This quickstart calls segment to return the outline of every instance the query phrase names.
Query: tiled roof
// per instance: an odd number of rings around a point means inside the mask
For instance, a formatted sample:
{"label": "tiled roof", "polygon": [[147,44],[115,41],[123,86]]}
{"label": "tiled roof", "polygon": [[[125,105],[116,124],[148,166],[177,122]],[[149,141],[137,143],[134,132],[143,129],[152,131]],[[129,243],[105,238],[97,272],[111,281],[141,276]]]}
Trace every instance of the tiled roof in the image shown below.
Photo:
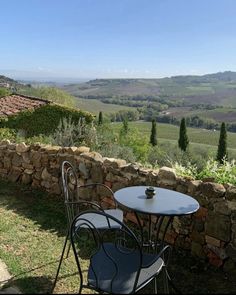
{"label": "tiled roof", "polygon": [[31,109],[34,109],[50,103],[49,101],[33,97],[26,96],[22,95],[15,94],[13,95],[6,96],[0,98],[0,117],[13,115],[19,112]]}

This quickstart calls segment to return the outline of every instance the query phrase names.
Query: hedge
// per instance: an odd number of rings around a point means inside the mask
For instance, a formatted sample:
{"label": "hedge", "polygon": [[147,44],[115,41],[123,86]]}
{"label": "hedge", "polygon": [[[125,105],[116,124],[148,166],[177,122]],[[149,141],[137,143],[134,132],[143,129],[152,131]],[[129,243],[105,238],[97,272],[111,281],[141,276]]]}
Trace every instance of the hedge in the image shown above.
{"label": "hedge", "polygon": [[95,117],[93,115],[87,112],[67,107],[62,106],[57,104],[50,104],[43,106],[33,110],[29,110],[21,112],[13,116],[9,116],[6,121],[3,117],[0,121],[0,127],[10,128],[17,130],[25,130],[27,137],[37,136],[41,134],[48,135],[53,133],[57,127],[61,119],[65,117],[67,118],[71,117],[73,123],[77,123],[81,117],[85,118],[86,123],[91,123]]}

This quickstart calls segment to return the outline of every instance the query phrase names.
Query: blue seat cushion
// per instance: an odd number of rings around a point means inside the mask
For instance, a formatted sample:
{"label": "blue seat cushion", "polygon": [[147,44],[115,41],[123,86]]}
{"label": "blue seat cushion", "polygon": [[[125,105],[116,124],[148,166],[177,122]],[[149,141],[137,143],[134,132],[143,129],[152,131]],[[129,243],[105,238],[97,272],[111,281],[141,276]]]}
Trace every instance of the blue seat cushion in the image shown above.
{"label": "blue seat cushion", "polygon": [[[92,224],[93,224],[94,227],[98,229],[107,229],[109,226],[108,227],[108,222],[106,217],[102,215],[90,213],[86,213],[84,214],[83,215],[83,219],[85,219]],[[119,209],[107,209],[109,210],[104,210],[105,213],[110,215],[114,217],[120,221],[121,222],[123,222],[123,211]],[[120,228],[120,225],[116,222],[111,219],[109,219],[110,226],[112,228]],[[76,223],[76,227],[77,226],[81,225],[82,227],[84,226],[80,223],[84,223],[84,221],[82,220],[80,220]]]}
{"label": "blue seat cushion", "polygon": [[[104,292],[120,294],[127,294],[132,292],[137,274],[140,269],[137,286],[135,290],[140,289],[160,272],[164,264],[163,258],[159,258],[154,254],[142,254],[142,268],[140,268],[140,254],[139,250],[132,251],[129,249],[109,243],[105,243],[91,259],[88,274],[88,285]],[[149,265],[148,267],[143,267],[145,266]]]}

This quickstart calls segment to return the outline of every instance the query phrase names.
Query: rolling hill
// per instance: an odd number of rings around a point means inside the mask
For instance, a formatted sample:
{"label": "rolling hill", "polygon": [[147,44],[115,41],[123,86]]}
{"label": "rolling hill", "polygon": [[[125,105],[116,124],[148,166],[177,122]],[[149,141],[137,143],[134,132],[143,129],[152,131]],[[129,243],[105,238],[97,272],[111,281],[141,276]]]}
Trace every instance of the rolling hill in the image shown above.
{"label": "rolling hill", "polygon": [[63,89],[78,97],[99,99],[110,98],[120,98],[124,99],[131,98],[137,99],[137,97],[146,99],[150,97],[153,99],[177,102],[184,104],[186,106],[190,106],[196,104],[206,104],[236,107],[236,72],[226,71],[227,72],[222,72],[200,76],[174,76],[169,78],[153,79],[98,79],[79,84],[68,84],[63,86]]}

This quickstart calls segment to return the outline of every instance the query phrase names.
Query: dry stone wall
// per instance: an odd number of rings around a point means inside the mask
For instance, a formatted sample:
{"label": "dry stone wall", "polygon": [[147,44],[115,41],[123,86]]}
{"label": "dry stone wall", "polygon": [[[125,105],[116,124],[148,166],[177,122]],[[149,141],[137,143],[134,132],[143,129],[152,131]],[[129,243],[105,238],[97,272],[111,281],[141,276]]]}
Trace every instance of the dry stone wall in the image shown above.
{"label": "dry stone wall", "polygon": [[[74,164],[78,172],[79,180],[79,184],[87,184],[95,182],[103,183],[107,185],[114,191],[124,187],[136,185],[158,186],[178,191],[189,195],[196,199],[200,204],[200,209],[194,214],[190,216],[180,217],[175,217],[173,223],[169,229],[166,238],[168,242],[182,248],[190,250],[192,254],[208,261],[212,264],[218,267],[222,267],[228,271],[235,271],[236,261],[236,187],[228,184],[224,185],[210,182],[206,182],[178,177],[173,169],[167,167],[163,167],[158,170],[145,169],[138,165],[127,163],[123,160],[119,159],[105,158],[95,152],[90,152],[89,148],[85,147],[74,147],[66,148],[55,146],[45,146],[38,144],[28,146],[24,143],[15,144],[7,141],[0,142],[0,177],[15,182],[17,181],[35,187],[42,188],[52,194],[61,194],[61,181],[60,166],[63,160],[68,160]],[[81,198],[89,200],[90,199],[101,202],[108,207],[112,205],[112,199],[105,193],[104,188],[98,188],[97,191],[93,190],[80,192]],[[125,211],[125,217],[127,221],[136,222],[133,212]],[[144,227],[146,222],[144,216],[143,221]]]}

